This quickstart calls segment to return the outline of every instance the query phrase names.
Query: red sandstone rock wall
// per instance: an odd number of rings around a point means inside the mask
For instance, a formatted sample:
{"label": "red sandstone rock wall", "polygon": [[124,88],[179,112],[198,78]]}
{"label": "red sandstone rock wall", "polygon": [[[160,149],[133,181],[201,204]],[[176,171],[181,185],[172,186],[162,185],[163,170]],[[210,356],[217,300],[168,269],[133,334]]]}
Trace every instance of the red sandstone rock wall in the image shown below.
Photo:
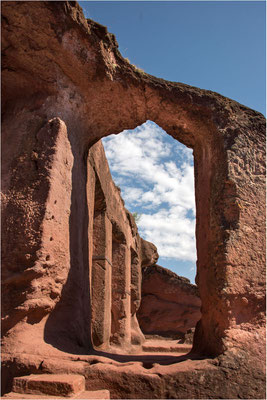
{"label": "red sandstone rock wall", "polygon": [[[243,373],[235,376],[243,386],[242,397],[256,395],[245,385],[248,377],[258,389],[261,378],[265,347],[265,118],[259,113],[218,94],[179,83],[168,82],[138,71],[123,59],[119,52],[116,40],[105,28],[85,19],[77,2],[57,2],[2,2],[2,149],[2,191],[3,201],[2,224],[2,304],[3,352],[7,365],[13,364],[14,356],[22,353],[43,356],[50,354],[61,356],[60,350],[81,354],[91,348],[91,280],[90,258],[94,243],[90,232],[93,212],[91,203],[95,197],[90,190],[91,178],[88,174],[87,151],[102,137],[136,127],[148,119],[155,122],[176,139],[194,149],[196,205],[197,279],[202,306],[202,317],[197,326],[194,341],[194,351],[203,355],[220,356],[218,363],[218,374],[230,364]],[[242,395],[232,387],[228,387],[228,396]],[[134,253],[129,257],[134,260]]]}
{"label": "red sandstone rock wall", "polygon": [[154,265],[143,268],[142,274],[142,298],[141,305],[138,311],[137,316],[142,332],[146,334],[158,334],[164,336],[174,336],[182,339],[187,330],[195,327],[196,323],[200,320],[201,316],[200,308],[201,304],[198,291],[196,286],[190,283],[188,279],[178,276],[174,272],[157,265]]}

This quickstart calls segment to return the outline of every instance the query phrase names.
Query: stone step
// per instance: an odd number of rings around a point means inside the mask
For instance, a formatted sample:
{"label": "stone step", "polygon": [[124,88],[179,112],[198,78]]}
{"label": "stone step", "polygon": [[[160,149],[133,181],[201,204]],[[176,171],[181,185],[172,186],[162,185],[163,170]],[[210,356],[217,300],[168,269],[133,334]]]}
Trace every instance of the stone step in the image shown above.
{"label": "stone step", "polygon": [[2,397],[0,398],[7,399],[12,399],[16,400],[21,399],[21,400],[25,399],[29,399],[42,400],[42,399],[47,400],[52,399],[50,400],[71,399],[77,399],[81,400],[94,399],[101,399],[105,400],[106,399],[110,399],[110,392],[107,390],[98,390],[96,391],[84,391],[77,394],[73,395],[70,397],[63,397],[47,395],[41,395],[41,397],[37,394],[24,394],[12,392],[6,394]]}
{"label": "stone step", "polygon": [[104,399],[102,400],[110,399],[110,394],[109,390],[99,390],[95,391],[85,391],[73,398],[78,399]]}
{"label": "stone step", "polygon": [[33,374],[27,376],[15,377],[13,381],[12,392],[18,393],[29,394],[42,394],[55,396],[68,397],[72,396],[86,390],[85,389],[85,380],[84,376],[80,375],[64,374],[57,375],[51,374],[45,374],[37,375]]}
{"label": "stone step", "polygon": [[144,352],[159,353],[181,353],[185,354],[187,353],[191,350],[192,346],[191,344],[180,344],[176,342],[178,341],[169,341],[157,340],[159,341],[153,340],[148,340],[142,345],[142,349]]}

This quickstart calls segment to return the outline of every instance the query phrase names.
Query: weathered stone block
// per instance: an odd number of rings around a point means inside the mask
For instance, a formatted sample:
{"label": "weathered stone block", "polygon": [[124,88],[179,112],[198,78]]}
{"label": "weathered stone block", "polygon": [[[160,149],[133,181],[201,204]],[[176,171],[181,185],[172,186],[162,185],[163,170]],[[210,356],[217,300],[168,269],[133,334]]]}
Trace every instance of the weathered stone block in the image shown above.
{"label": "weathered stone block", "polygon": [[42,375],[31,375],[22,377],[18,377],[14,378],[12,390],[17,393],[36,394],[42,395],[43,394],[47,395],[62,396],[71,396],[85,390],[85,380],[84,376],[80,375],[69,375],[65,374],[61,375],[52,375],[44,374]]}

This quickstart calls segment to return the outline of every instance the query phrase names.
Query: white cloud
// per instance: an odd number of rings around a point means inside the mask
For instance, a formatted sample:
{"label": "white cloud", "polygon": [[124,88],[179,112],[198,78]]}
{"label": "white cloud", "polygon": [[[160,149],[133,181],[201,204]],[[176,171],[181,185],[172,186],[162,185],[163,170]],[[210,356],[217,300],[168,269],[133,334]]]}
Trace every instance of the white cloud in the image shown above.
{"label": "white cloud", "polygon": [[142,236],[147,240],[155,243],[158,248],[158,251],[161,257],[165,257],[174,258],[182,260],[195,261],[196,257],[195,242],[195,220],[190,219],[185,217],[185,213],[184,209],[180,210],[171,208],[170,210],[160,210],[159,212],[150,214],[143,214],[139,223],[139,229]]}
{"label": "white cloud", "polygon": [[192,151],[168,136],[163,134],[164,131],[152,122],[149,121],[133,131],[125,131],[118,135],[112,135],[102,140],[113,177],[116,183],[120,185],[122,190],[122,196],[131,212],[137,210],[143,214],[138,224],[140,233],[143,238],[152,242],[157,246],[160,256],[184,260],[196,261],[195,240],[195,220],[187,216],[188,212],[195,216],[194,175],[193,170]]}
{"label": "white cloud", "polygon": [[133,205],[141,204],[143,192],[143,190],[139,188],[135,187],[125,187],[123,190],[123,198],[127,205],[128,204],[135,204]]}

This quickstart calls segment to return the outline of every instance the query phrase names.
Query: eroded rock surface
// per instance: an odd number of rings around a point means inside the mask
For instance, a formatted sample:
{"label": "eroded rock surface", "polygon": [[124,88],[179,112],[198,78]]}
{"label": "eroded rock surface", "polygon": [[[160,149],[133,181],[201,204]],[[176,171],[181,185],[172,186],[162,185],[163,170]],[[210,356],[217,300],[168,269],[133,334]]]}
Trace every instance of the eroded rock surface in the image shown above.
{"label": "eroded rock surface", "polygon": [[154,244],[143,239],[142,238],[141,244],[142,264],[142,268],[156,264],[157,261],[159,257],[156,246]]}
{"label": "eroded rock surface", "polygon": [[142,298],[141,305],[138,311],[137,317],[142,331],[146,334],[155,334],[172,337],[179,339],[184,339],[185,333],[190,329],[195,327],[196,323],[200,320],[201,316],[200,308],[201,304],[197,287],[191,283],[187,278],[181,277],[169,270],[157,265],[143,268],[142,273],[143,277],[142,282]]}
{"label": "eroded rock surface", "polygon": [[[200,356],[216,357],[213,364],[203,360],[193,363],[181,361],[167,370],[156,360],[156,369],[121,365],[99,358],[96,365],[87,361],[78,365],[88,382],[94,381],[102,389],[111,387],[113,397],[196,398],[264,398],[265,309],[265,118],[259,113],[218,94],[179,83],[168,82],[139,71],[120,56],[116,39],[103,26],[85,19],[77,2],[1,2],[2,20],[2,193],[3,198],[2,227],[2,311],[3,347],[2,351],[3,391],[7,390],[12,377],[33,372],[38,374],[47,360],[57,357],[57,364],[49,363],[48,373],[65,373],[76,369],[81,355],[93,352],[91,336],[92,260],[93,238],[91,234],[94,212],[91,176],[88,172],[88,151],[102,137],[135,127],[151,119],[176,139],[194,150],[196,205],[197,283],[202,304],[202,315],[195,332],[193,351]],[[114,233],[120,249],[115,255],[118,259],[124,254],[135,262],[135,247],[130,253],[115,224]],[[136,292],[134,301],[119,302],[134,313],[141,298]],[[61,326],[60,332],[50,342],[47,336],[55,326]],[[70,367],[61,360],[75,353],[76,360]],[[141,284],[136,269],[133,275],[134,286]],[[99,218],[99,224],[108,220]]]}

